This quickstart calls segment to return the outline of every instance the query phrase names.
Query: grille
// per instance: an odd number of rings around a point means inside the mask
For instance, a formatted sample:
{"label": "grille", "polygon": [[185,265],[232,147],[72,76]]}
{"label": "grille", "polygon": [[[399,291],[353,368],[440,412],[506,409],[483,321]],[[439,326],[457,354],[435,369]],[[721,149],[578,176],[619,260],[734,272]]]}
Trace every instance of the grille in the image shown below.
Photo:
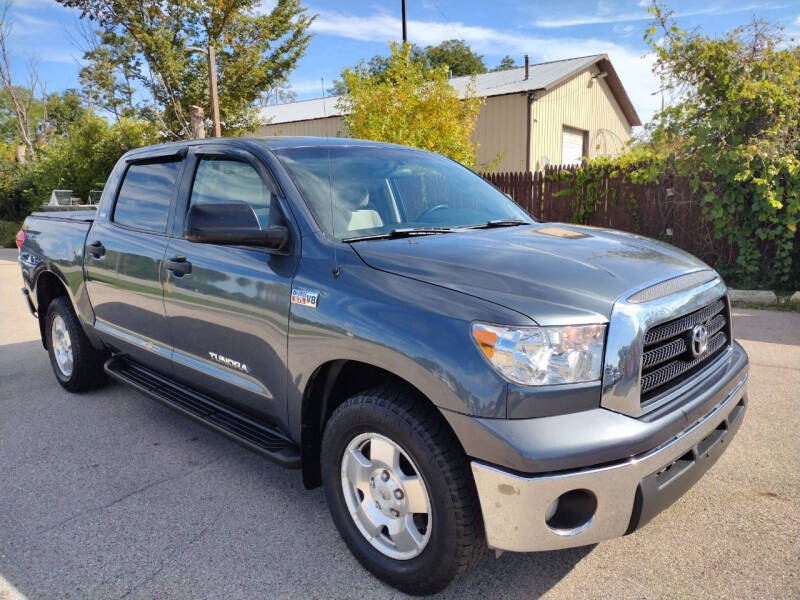
{"label": "grille", "polygon": [[[656,326],[647,331],[645,335],[645,345],[642,358],[641,402],[644,407],[649,400],[685,380],[730,344],[730,319],[725,299],[721,298],[700,309],[673,320]],[[708,331],[708,344],[705,352],[695,356],[692,347],[692,329],[699,324],[704,324]]]}

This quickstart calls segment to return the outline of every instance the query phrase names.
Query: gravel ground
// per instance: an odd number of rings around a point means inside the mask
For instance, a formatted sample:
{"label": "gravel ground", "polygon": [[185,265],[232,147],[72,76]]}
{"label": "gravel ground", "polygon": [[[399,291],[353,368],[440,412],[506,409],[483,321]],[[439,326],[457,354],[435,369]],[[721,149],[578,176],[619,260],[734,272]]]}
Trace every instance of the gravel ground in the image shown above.
{"label": "gravel ground", "polygon": [[[0,599],[223,598],[398,598],[404,596],[374,579],[353,560],[331,523],[321,490],[304,491],[298,472],[283,470],[119,384],[76,397],[58,387],[38,338],[38,330],[19,293],[21,282],[15,251],[0,252]],[[724,456],[684,498],[636,534],[591,547],[549,553],[491,555],[441,596],[457,598],[797,598],[800,594],[800,504],[800,313],[735,309],[735,333],[751,355],[750,404],[743,426]]]}

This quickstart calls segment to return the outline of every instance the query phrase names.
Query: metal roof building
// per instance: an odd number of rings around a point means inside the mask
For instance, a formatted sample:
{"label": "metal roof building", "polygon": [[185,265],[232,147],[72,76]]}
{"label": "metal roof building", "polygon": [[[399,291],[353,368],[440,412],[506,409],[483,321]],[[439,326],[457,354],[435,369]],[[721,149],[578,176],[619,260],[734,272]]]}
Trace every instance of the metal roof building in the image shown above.
{"label": "metal roof building", "polygon": [[[541,169],[544,165],[577,162],[583,156],[613,155],[622,152],[633,127],[642,124],[607,55],[599,54],[480,74],[474,77],[458,77],[450,80],[451,85],[463,96],[471,83],[476,95],[485,98],[475,129],[474,138],[478,144],[477,159],[479,168],[490,165],[497,171],[518,171]],[[269,135],[347,135],[336,96],[263,107],[260,114],[264,124],[259,133]]]}

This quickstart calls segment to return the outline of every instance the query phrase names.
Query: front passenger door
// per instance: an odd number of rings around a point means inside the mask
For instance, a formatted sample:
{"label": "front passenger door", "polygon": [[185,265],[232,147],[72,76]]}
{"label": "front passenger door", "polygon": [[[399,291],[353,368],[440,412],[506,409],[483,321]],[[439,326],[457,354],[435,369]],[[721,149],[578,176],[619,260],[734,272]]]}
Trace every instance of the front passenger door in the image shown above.
{"label": "front passenger door", "polygon": [[[299,256],[299,245],[295,235],[293,255],[272,254],[264,248],[197,243],[183,239],[181,228],[170,241],[166,254],[164,296],[165,310],[173,347],[173,368],[178,379],[224,400],[245,412],[279,422],[285,417],[287,331],[292,279]],[[204,145],[190,155],[183,187],[183,201],[177,203],[176,224],[183,223],[189,205],[206,202],[245,201],[252,205],[262,227],[286,223],[275,186],[264,166],[248,153],[227,149],[215,150]]]}

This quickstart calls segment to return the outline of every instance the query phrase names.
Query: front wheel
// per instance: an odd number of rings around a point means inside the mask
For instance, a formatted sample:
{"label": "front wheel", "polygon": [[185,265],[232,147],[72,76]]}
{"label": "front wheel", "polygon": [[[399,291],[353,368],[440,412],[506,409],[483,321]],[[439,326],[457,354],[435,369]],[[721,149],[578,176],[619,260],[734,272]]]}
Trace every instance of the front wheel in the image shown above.
{"label": "front wheel", "polygon": [[348,547],[363,566],[383,581],[408,593],[418,595],[430,594],[441,590],[478,560],[485,549],[483,527],[478,500],[465,455],[459,443],[438,412],[424,399],[395,388],[383,387],[356,395],[337,408],[326,425],[322,445],[322,472],[325,491],[333,519]]}

